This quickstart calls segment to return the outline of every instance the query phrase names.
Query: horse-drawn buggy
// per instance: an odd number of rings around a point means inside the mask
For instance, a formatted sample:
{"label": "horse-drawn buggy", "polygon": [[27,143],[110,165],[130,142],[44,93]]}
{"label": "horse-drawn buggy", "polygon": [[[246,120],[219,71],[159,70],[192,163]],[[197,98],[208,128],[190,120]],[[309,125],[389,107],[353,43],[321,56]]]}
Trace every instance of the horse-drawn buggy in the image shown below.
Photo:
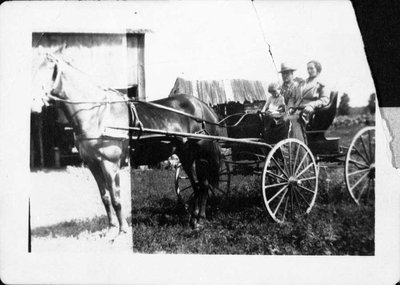
{"label": "horse-drawn buggy", "polygon": [[[81,75],[68,62],[54,55],[47,55],[47,64],[51,64],[51,84],[48,89],[48,99],[60,105],[72,125],[81,157],[87,164],[94,176],[99,187],[101,196],[111,223],[111,214],[110,210],[111,204],[117,215],[121,231],[126,231],[126,222],[121,211],[121,205],[119,201],[119,168],[127,150],[131,150],[131,160],[137,164],[152,164],[166,159],[175,153],[179,157],[181,165],[176,172],[175,188],[179,198],[186,192],[193,193],[191,200],[192,208],[192,223],[195,228],[201,219],[205,217],[205,207],[209,190],[221,188],[225,192],[229,192],[231,175],[238,173],[251,173],[261,175],[261,192],[267,211],[275,221],[282,222],[295,214],[309,213],[314,205],[318,191],[319,170],[321,163],[344,163],[346,185],[353,199],[360,204],[364,195],[374,189],[375,168],[374,163],[375,132],[373,127],[367,127],[358,132],[348,149],[339,146],[339,138],[326,138],[325,133],[336,115],[337,93],[332,93],[330,103],[325,107],[316,111],[312,119],[305,127],[306,142],[289,138],[280,131],[271,131],[264,128],[262,113],[236,114],[220,120],[212,108],[194,97],[187,95],[179,95],[151,102],[134,101],[113,90],[99,86],[91,86],[91,92],[87,88],[87,82],[82,82]],[[182,182],[187,179],[190,183],[190,187],[182,187]]]}
{"label": "horse-drawn buggy", "polygon": [[[252,174],[261,175],[261,189],[266,209],[272,218],[278,222],[284,222],[288,215],[309,213],[314,205],[318,191],[318,183],[320,170],[328,167],[332,164],[344,165],[344,176],[347,189],[351,197],[358,205],[373,197],[375,173],[375,130],[373,126],[367,126],[361,129],[354,137],[349,147],[340,146],[340,137],[327,137],[326,132],[333,122],[336,112],[338,92],[331,92],[329,104],[317,110],[305,127],[306,143],[296,139],[288,138],[287,131],[284,126],[276,126],[266,130],[262,113],[251,113],[235,114],[221,120],[233,124],[226,124],[228,137],[237,140],[221,140],[221,146],[225,151],[225,156],[221,167],[219,188],[210,189],[215,195],[216,191],[228,196],[231,186],[231,177],[236,174]],[[182,169],[178,167],[176,172],[175,187],[177,195],[180,199],[185,191],[191,192],[191,186],[183,181],[187,178]]]}

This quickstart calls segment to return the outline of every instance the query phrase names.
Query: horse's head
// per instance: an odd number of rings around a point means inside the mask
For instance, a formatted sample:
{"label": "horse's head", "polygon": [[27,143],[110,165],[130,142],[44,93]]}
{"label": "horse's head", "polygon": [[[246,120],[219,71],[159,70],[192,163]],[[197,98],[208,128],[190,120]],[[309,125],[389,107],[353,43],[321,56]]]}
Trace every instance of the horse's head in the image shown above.
{"label": "horse's head", "polygon": [[49,94],[55,94],[52,96],[56,96],[56,94],[60,93],[60,86],[61,78],[57,82],[57,77],[60,77],[61,75],[59,71],[57,59],[49,53],[39,54],[35,59],[33,64],[32,91],[32,100],[31,111],[40,113],[44,106],[48,106],[51,100]]}
{"label": "horse's head", "polygon": [[102,99],[106,90],[102,87],[94,82],[95,80],[79,69],[63,56],[59,56],[52,53],[47,53],[46,56],[47,67],[49,71],[46,76],[51,79],[46,81],[50,83],[47,87],[47,96],[52,100],[68,102],[95,101]]}
{"label": "horse's head", "polygon": [[46,75],[48,79],[47,82],[47,88],[45,89],[47,97],[52,98],[50,97],[55,97],[61,99],[68,99],[64,90],[63,89],[63,78],[64,73],[62,67],[64,62],[59,58],[52,54],[48,53],[46,55],[47,68],[49,69]]}
{"label": "horse's head", "polygon": [[69,99],[64,89],[63,82],[65,82],[67,77],[71,77],[70,67],[68,62],[63,59],[62,57],[58,56],[53,53],[46,53],[45,58],[39,68],[41,71],[43,80],[42,83],[42,87],[46,94],[62,99]]}
{"label": "horse's head", "polygon": [[56,61],[53,68],[53,72],[51,78],[52,85],[49,93],[51,95],[61,99],[68,99],[66,96],[65,92],[63,91],[62,80],[63,73],[60,67],[59,62],[57,59],[52,59]]}

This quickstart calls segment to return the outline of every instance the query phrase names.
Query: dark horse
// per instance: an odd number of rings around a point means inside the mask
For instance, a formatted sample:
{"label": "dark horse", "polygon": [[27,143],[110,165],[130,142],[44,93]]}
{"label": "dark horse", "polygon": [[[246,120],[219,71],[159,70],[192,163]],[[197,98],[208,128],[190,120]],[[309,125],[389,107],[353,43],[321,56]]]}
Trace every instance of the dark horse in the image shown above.
{"label": "dark horse", "polygon": [[[125,157],[129,143],[128,128],[131,121],[138,123],[138,119],[147,128],[188,133],[205,132],[211,135],[220,135],[219,128],[216,124],[218,120],[217,116],[211,108],[193,96],[181,95],[160,100],[153,102],[202,119],[197,120],[169,110],[161,109],[145,103],[135,102],[138,117],[130,118],[131,111],[129,105],[120,93],[103,88],[91,82],[89,77],[77,70],[64,60],[49,54],[41,67],[52,71],[50,91],[50,98],[60,106],[73,128],[80,155],[91,171],[97,183],[106,212],[111,226],[115,226],[111,212],[111,204],[114,209],[119,222],[120,232],[127,232],[127,224],[122,211],[120,199],[120,180],[119,175],[121,160]],[[218,143],[208,140],[178,138],[160,138],[147,143],[134,143],[135,148],[132,159],[135,164],[152,164],[166,159],[173,154],[178,155],[184,169],[190,179],[194,190],[194,194],[191,223],[194,228],[201,226],[201,219],[205,217],[205,210],[209,185],[215,186],[218,181],[220,154],[220,149]],[[124,129],[118,131],[114,130],[112,135],[106,132],[107,126],[116,126]]]}

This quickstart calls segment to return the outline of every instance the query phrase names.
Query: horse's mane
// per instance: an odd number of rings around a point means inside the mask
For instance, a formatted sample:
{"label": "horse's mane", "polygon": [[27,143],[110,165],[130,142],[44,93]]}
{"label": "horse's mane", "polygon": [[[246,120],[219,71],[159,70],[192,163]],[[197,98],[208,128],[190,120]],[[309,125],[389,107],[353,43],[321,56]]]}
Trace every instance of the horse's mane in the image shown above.
{"label": "horse's mane", "polygon": [[52,81],[56,80],[56,79],[58,72],[58,67],[57,63],[54,67],[52,77]]}

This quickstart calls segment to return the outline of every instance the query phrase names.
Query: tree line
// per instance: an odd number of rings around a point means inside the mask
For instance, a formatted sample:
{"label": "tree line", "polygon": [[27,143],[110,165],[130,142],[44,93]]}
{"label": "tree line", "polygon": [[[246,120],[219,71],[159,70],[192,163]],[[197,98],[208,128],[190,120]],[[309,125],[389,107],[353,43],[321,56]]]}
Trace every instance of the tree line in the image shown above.
{"label": "tree line", "polygon": [[[348,94],[344,92],[342,96],[341,96],[338,108],[337,114],[343,116],[350,115],[352,109],[349,104],[350,102],[350,98]],[[376,94],[372,93],[369,98],[368,103],[366,106],[361,108],[362,109],[362,113],[367,114],[371,114],[371,115],[375,114],[375,106]]]}

